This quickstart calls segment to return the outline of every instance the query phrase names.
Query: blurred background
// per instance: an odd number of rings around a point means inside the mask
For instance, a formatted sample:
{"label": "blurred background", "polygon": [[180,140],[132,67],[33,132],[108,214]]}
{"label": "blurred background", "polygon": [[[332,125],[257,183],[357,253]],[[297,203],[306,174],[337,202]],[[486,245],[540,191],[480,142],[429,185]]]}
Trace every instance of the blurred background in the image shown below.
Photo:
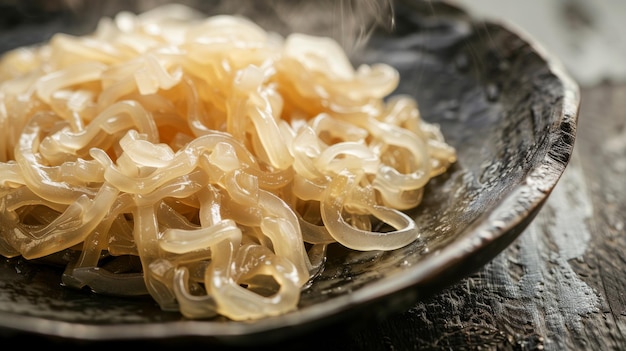
{"label": "blurred background", "polygon": [[[623,177],[626,166],[626,145],[620,149],[604,140],[625,140],[624,113],[626,105],[626,0],[448,0],[464,8],[474,16],[511,27],[536,41],[547,52],[560,60],[582,89],[580,121],[575,154],[557,190],[533,224],[517,243],[475,275],[463,280],[432,300],[415,306],[410,313],[401,314],[345,337],[339,345],[349,349],[358,348],[360,339],[371,341],[370,349],[425,349],[431,350],[468,349],[505,350],[540,350],[589,349],[589,340],[604,349],[626,349],[626,338],[619,330],[626,330],[626,305],[623,294],[626,284],[624,269],[626,243],[612,238],[624,233],[626,194]],[[38,0],[0,0],[0,50],[44,41],[53,33],[70,29],[75,33],[89,33],[100,14],[113,15],[124,1]],[[501,273],[510,261],[544,279],[540,299],[529,301],[516,285],[500,286]],[[551,274],[554,262],[564,258],[554,243],[558,239],[564,242],[581,233],[589,235],[590,247],[574,260],[564,260],[569,274],[556,281]],[[614,199],[610,212],[605,210],[592,221],[584,216],[572,222],[586,225],[547,236],[541,225],[561,215],[568,221],[578,214],[607,207],[608,199]],[[386,8],[361,7],[366,13],[382,15],[378,17],[358,17],[352,28],[355,39],[367,39],[367,27],[360,24],[383,19]],[[601,302],[600,313],[580,315],[563,300],[581,303],[597,297]],[[184,0],[180,3],[209,5],[217,3],[233,8],[240,7],[240,0],[210,1]],[[509,317],[524,312],[538,317],[534,324],[521,325]],[[591,204],[572,201],[570,193],[586,195],[584,185],[592,189]],[[292,1],[293,7],[305,4],[316,6],[336,3],[340,0]],[[137,0],[132,3],[137,12],[164,0]],[[520,248],[537,256],[537,262],[525,262],[517,255]],[[344,3],[375,5],[379,0],[353,0]],[[615,158],[608,160],[601,155],[611,145]],[[332,12],[326,19],[331,24],[341,16],[341,12]],[[287,8],[285,26],[303,17],[290,17]],[[617,161],[622,160],[622,168],[606,166]],[[475,316],[479,322],[463,320],[466,315]],[[331,30],[338,27],[328,25],[314,30]],[[566,289],[568,284],[579,291],[577,295]],[[581,287],[594,287],[594,295]],[[503,297],[500,290],[512,293]]]}
{"label": "blurred background", "polygon": [[587,86],[607,81],[618,82],[626,80],[626,41],[624,37],[626,30],[626,0],[528,0],[524,1],[514,0],[452,0],[457,4],[464,7],[473,15],[500,22],[506,22],[526,32],[542,44],[545,50],[561,59],[572,76],[581,84]]}
{"label": "blurred background", "polygon": [[390,29],[392,21],[392,8],[389,0],[262,0],[257,1],[243,0],[111,0],[104,1],[65,0],[0,0],[0,52],[10,48],[47,41],[53,33],[62,32],[79,35],[92,33],[101,17],[113,17],[122,10],[141,13],[164,4],[182,4],[210,14],[237,14],[250,18],[266,29],[280,33],[284,35],[295,30],[306,33],[334,37],[350,54],[366,43],[371,31],[377,27]]}
{"label": "blurred background", "polygon": [[[592,85],[604,81],[626,81],[626,40],[622,39],[626,29],[626,1],[616,0],[448,0],[466,9],[473,15],[514,26],[538,40],[547,51],[560,58],[577,81],[584,85]],[[0,0],[0,50],[35,43],[48,39],[50,33],[67,30],[77,33],[87,33],[93,29],[98,17],[102,15],[113,15],[122,7],[140,12],[159,4],[170,2],[163,0],[143,0],[127,1],[119,0],[97,1],[71,0]],[[359,46],[365,40],[372,23],[388,27],[390,13],[386,0],[320,0],[316,1],[296,0],[289,1],[269,0],[274,3],[280,3],[282,26],[287,27],[297,24],[300,28],[308,22],[311,26],[307,31],[322,32],[341,40],[348,49],[353,45]],[[242,0],[221,1],[181,0],[176,2],[200,8],[219,8],[223,11],[249,13],[269,10],[263,6],[242,6]],[[303,16],[293,16],[299,14],[324,13],[328,15],[309,21],[303,21]],[[353,12],[351,23],[338,25],[342,18],[346,19],[346,12]],[[315,6],[318,11],[307,11],[310,6]],[[41,31],[42,23],[50,30]],[[15,35],[15,29],[20,27],[20,35]],[[319,11],[320,6],[330,10]],[[268,3],[264,0],[256,5]]]}

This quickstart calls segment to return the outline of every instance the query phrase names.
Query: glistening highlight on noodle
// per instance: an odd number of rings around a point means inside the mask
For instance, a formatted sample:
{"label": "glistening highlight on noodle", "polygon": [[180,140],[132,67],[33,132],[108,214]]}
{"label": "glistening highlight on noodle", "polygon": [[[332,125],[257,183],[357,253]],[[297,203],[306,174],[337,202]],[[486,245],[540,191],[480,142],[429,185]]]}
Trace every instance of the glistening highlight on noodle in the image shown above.
{"label": "glistening highlight on noodle", "polygon": [[455,150],[445,142],[438,126],[421,120],[416,101],[410,96],[392,95],[400,78],[394,68],[381,63],[354,68],[337,41],[299,33],[282,36],[266,30],[246,18],[228,15],[204,16],[187,7],[166,6],[136,15],[126,12],[101,20],[93,33],[85,36],[58,34],[40,45],[15,49],[2,56],[0,67],[0,255],[39,260],[60,253],[75,253],[62,275],[63,284],[104,294],[125,295],[150,294],[163,310],[178,311],[187,318],[208,318],[220,315],[233,320],[257,319],[296,310],[301,292],[323,268],[328,245],[341,245],[354,250],[393,250],[410,244],[420,236],[413,219],[402,212],[419,205],[424,187],[430,179],[443,173],[457,160]]}

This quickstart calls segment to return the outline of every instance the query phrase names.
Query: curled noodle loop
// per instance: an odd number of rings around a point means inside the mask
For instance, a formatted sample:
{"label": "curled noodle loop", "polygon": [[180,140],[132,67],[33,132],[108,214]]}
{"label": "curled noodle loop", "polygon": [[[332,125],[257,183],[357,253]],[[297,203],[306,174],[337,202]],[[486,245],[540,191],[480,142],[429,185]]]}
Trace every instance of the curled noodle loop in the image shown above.
{"label": "curled noodle loop", "polygon": [[296,33],[281,37],[244,18],[226,15],[207,17],[185,6],[169,5],[142,14],[122,13],[101,22],[93,33],[83,36],[56,34],[49,42],[9,52],[0,58],[0,228],[0,256],[33,259],[65,257],[64,285],[76,288],[88,287],[97,293],[129,296],[150,294],[163,310],[178,311],[190,319],[224,316],[237,321],[284,314],[297,308],[301,292],[323,271],[328,246],[341,245],[354,250],[392,250],[408,245],[420,236],[414,220],[402,211],[420,205],[422,191],[430,179],[445,172],[456,160],[455,150],[445,142],[438,126],[422,120],[415,99],[406,95],[390,95],[397,87],[400,78],[396,69],[384,63],[354,67],[339,44],[332,39]]}

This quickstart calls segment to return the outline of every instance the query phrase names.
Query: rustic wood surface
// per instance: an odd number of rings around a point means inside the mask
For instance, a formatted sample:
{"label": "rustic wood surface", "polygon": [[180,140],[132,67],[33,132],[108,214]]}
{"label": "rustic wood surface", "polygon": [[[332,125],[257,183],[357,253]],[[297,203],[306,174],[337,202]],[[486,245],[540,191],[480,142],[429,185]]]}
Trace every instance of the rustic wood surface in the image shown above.
{"label": "rustic wood surface", "polygon": [[360,330],[359,342],[342,345],[349,349],[367,348],[385,350],[626,350],[626,265],[626,88],[624,77],[626,66],[626,41],[619,38],[624,32],[626,9],[622,1],[587,2],[572,0],[515,2],[511,1],[473,0],[458,2],[476,14],[502,21],[511,21],[537,39],[553,54],[559,56],[581,87],[581,103],[576,143],[570,164],[540,213],[530,226],[514,243],[480,271],[449,288],[439,295],[387,320]]}
{"label": "rustic wood surface", "polygon": [[576,143],[570,164],[537,217],[512,245],[479,271],[428,300],[417,304],[405,312],[366,324],[329,331],[315,340],[301,340],[284,345],[294,349],[387,350],[626,350],[626,167],[626,41],[620,38],[626,30],[626,3],[620,0],[591,1],[569,0],[458,0],[473,15],[518,26],[521,31],[540,42],[549,53],[559,58],[581,87],[581,102]]}
{"label": "rustic wood surface", "polygon": [[[574,0],[538,0],[522,2],[517,0],[465,0],[457,2],[482,15],[497,16],[499,20],[513,21],[545,44],[548,50],[561,57],[569,71],[581,84],[581,102],[576,142],[571,162],[540,213],[527,229],[515,242],[481,270],[426,301],[420,302],[406,311],[381,320],[325,331],[313,340],[295,340],[279,346],[296,350],[594,350],[626,350],[626,192],[626,41],[619,39],[625,30],[626,3],[621,0],[588,1]],[[55,346],[55,340],[31,338],[32,346],[40,345]],[[148,345],[126,343],[127,347]]]}
{"label": "rustic wood surface", "polygon": [[300,340],[284,345],[296,349],[385,350],[626,350],[626,295],[626,227],[626,115],[626,84],[606,83],[581,88],[582,99],[576,143],[570,164],[537,217],[515,242],[481,270],[426,301],[417,304],[405,312],[361,326],[332,331],[316,340]]}
{"label": "rustic wood surface", "polygon": [[[626,211],[626,119],[623,112],[626,107],[626,85],[605,84],[583,89],[578,134],[574,155],[566,171],[538,216],[524,233],[511,246],[478,272],[431,299],[387,320],[360,330],[362,340],[372,349],[389,350],[626,350],[626,299],[624,292],[626,281],[626,239],[625,235]],[[355,350],[365,345],[344,345]]]}
{"label": "rustic wood surface", "polygon": [[512,0],[458,0],[459,4],[475,15],[515,25],[540,42],[548,52],[560,58],[581,87],[581,102],[576,143],[570,164],[538,216],[514,243],[481,270],[430,299],[414,306],[407,311],[339,335],[334,342],[320,341],[316,347],[352,350],[368,349],[377,350],[626,350],[626,153],[626,41],[621,38],[626,30],[626,5],[623,1],[535,0],[524,2]]}
{"label": "rustic wood surface", "polygon": [[465,0],[458,2],[476,15],[516,24],[544,45],[547,50],[560,58],[581,87],[581,102],[576,142],[571,162],[544,207],[531,225],[511,246],[478,272],[448,289],[441,294],[379,324],[362,330],[363,338],[375,350],[626,350],[626,264],[626,79],[626,41],[620,38],[625,30],[626,3],[613,0],[596,2],[569,0],[553,1]]}

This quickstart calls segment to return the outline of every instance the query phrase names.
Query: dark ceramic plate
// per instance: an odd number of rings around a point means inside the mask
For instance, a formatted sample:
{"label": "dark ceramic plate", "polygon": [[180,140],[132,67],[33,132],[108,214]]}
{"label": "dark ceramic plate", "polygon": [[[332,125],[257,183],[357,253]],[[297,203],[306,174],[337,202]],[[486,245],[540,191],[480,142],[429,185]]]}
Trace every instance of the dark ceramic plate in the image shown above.
{"label": "dark ceramic plate", "polygon": [[[387,62],[401,71],[401,85],[398,92],[412,94],[418,101],[424,119],[440,124],[447,140],[458,149],[458,164],[428,185],[422,205],[410,213],[421,228],[423,239],[393,252],[354,252],[331,247],[325,271],[302,294],[299,310],[284,315],[250,322],[219,320],[188,321],[176,313],[164,313],[150,298],[129,299],[95,295],[62,287],[60,283],[61,271],[45,265],[32,264],[20,259],[1,259],[0,264],[0,329],[7,334],[20,333],[78,341],[191,339],[224,345],[250,345],[262,342],[272,342],[309,334],[320,328],[357,319],[380,317],[404,310],[482,267],[515,239],[535,216],[557,182],[570,158],[575,136],[579,103],[578,88],[553,60],[542,53],[534,43],[502,25],[475,20],[456,7],[440,2],[405,1],[396,3],[396,29],[392,33],[382,30],[374,34],[360,60],[368,62]],[[56,16],[37,23],[20,25],[23,40],[42,40],[45,32],[33,29],[47,24],[47,33],[65,28]],[[3,44],[12,32],[5,31]]]}

